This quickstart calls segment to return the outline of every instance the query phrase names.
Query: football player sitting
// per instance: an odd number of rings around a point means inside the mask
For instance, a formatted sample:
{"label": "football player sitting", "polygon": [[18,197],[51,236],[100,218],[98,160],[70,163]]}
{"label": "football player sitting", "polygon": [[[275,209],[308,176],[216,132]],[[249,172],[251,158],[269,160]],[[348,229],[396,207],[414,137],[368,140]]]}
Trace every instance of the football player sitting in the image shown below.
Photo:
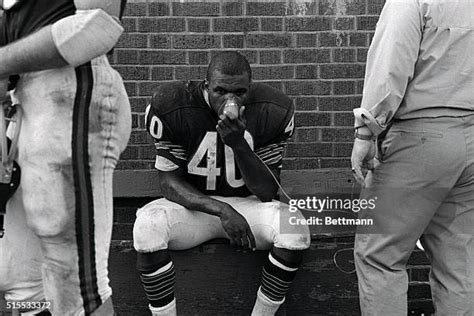
{"label": "football player sitting", "polygon": [[[262,282],[251,315],[274,315],[282,303],[302,260],[302,252],[311,245],[308,226],[289,225],[290,212],[287,205],[275,200],[285,143],[294,131],[294,108],[291,100],[280,91],[264,84],[251,82],[251,68],[246,58],[236,52],[221,52],[213,57],[208,68],[206,80],[199,82],[174,82],[162,84],[155,92],[150,105],[146,108],[146,128],[156,142],[156,165],[163,198],[153,201],[138,210],[133,232],[134,246],[138,253],[137,266],[149,303],[149,307],[153,315],[176,315],[176,301],[174,295],[175,269],[168,250],[181,250],[190,248],[214,238],[228,238],[231,244],[250,249],[271,250],[263,268]],[[297,211],[290,216],[303,217]]]}

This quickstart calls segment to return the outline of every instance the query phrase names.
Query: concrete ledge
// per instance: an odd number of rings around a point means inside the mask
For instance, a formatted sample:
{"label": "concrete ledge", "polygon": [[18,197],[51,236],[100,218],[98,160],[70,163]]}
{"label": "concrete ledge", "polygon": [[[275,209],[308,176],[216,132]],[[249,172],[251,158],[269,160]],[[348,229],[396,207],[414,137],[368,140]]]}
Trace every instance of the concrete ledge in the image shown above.
{"label": "concrete ledge", "polygon": [[[360,188],[354,184],[351,171],[347,169],[330,169],[328,170],[288,170],[282,171],[281,180],[282,178],[282,185],[286,192],[291,196],[299,196],[319,194],[342,194],[346,195],[359,193]],[[124,198],[133,197],[156,197],[160,196],[157,171],[155,170],[116,170],[114,174],[114,197]]]}

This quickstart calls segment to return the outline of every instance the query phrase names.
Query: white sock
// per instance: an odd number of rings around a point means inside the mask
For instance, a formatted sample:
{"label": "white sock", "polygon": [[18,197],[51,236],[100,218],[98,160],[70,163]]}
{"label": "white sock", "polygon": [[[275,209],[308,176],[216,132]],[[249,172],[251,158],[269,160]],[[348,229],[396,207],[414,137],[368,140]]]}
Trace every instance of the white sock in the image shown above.
{"label": "white sock", "polygon": [[273,301],[266,297],[261,291],[261,287],[259,287],[255,304],[251,314],[251,316],[274,316],[278,309],[285,300],[284,298],[282,301]]}
{"label": "white sock", "polygon": [[152,315],[153,316],[175,316],[177,315],[176,304],[176,299],[173,299],[168,305],[161,307],[152,307],[150,304],[149,306],[150,311],[151,309]]}

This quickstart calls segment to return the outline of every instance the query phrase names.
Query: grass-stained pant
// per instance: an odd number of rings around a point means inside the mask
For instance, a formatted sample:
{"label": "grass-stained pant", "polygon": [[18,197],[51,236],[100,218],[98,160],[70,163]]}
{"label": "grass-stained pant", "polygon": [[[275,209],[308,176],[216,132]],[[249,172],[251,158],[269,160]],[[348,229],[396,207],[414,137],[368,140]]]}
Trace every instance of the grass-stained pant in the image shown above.
{"label": "grass-stained pant", "polygon": [[361,211],[360,218],[374,218],[374,227],[358,229],[355,245],[355,259],[359,284],[360,300],[363,315],[406,315],[408,280],[406,264],[419,236],[431,263],[430,281],[433,299],[437,315],[474,315],[474,114],[463,117],[444,117],[395,121],[379,148],[378,156],[382,162],[375,169],[371,183],[361,194],[361,198],[377,198],[376,209]]}
{"label": "grass-stained pant", "polygon": [[[165,249],[176,250],[183,250],[188,249],[215,238],[228,238],[219,217],[196,211],[191,211],[180,205],[163,198],[151,202],[138,210],[133,232],[134,240],[134,246],[137,251],[146,253]],[[290,213],[286,204],[276,201],[263,203],[254,196],[248,197],[220,197],[214,196],[214,198],[229,204],[246,219],[255,237],[257,250],[269,249],[273,246],[289,250],[303,250],[308,248],[310,244],[309,228],[304,225],[289,225],[289,217],[305,218],[300,212]]]}
{"label": "grass-stained pant", "polygon": [[52,302],[52,315],[89,315],[111,296],[107,268],[107,264],[112,227],[112,175],[120,154],[127,145],[131,127],[130,106],[120,75],[111,68],[106,57],[102,56],[76,68],[67,67],[23,74],[12,97],[23,108],[23,117],[18,147],[18,162],[22,170],[20,187],[27,224],[39,239],[44,257],[42,275],[46,299]]}

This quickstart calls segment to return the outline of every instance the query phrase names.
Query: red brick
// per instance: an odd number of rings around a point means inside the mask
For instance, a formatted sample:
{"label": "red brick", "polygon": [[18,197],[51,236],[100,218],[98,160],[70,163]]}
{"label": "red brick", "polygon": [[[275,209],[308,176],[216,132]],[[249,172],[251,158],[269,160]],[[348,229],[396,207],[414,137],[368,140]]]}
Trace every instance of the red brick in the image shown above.
{"label": "red brick", "polygon": [[144,81],[138,83],[138,91],[140,96],[145,96],[150,97],[153,95],[160,83],[161,82],[151,81]]}
{"label": "red brick", "polygon": [[284,1],[266,2],[258,2],[260,1],[255,2],[247,2],[247,7],[246,14],[250,16],[286,16],[287,8]]}
{"label": "red brick", "polygon": [[344,128],[338,127],[336,128],[325,128],[321,129],[321,141],[330,142],[352,142],[354,138],[354,131],[352,127],[348,128]]}
{"label": "red brick", "polygon": [[147,35],[145,34],[129,33],[124,33],[120,38],[115,47],[120,48],[146,48],[147,46]]}
{"label": "red brick", "polygon": [[345,126],[350,127],[354,126],[354,117],[353,112],[334,112],[336,113],[331,113],[334,117],[334,125],[337,126]]}
{"label": "red brick", "polygon": [[124,17],[121,22],[124,29],[124,32],[136,32],[137,30],[137,26],[138,22],[137,18],[130,18]]}
{"label": "red brick", "polygon": [[330,51],[327,49],[293,49],[284,51],[283,58],[285,63],[326,63],[330,62]]}
{"label": "red brick", "polygon": [[137,94],[137,86],[136,82],[124,82],[124,85],[127,92],[127,95],[130,97],[136,96]]}
{"label": "red brick", "polygon": [[150,142],[150,140],[148,134],[145,130],[135,130],[134,132],[133,130],[130,136],[130,140],[129,143],[132,144],[149,144]]}
{"label": "red brick", "polygon": [[286,18],[285,23],[286,31],[294,32],[297,31],[323,31],[331,29],[331,21],[329,18],[317,17],[293,17],[291,18]]}
{"label": "red brick", "polygon": [[291,47],[291,35],[285,34],[280,34],[274,33],[276,34],[249,34],[246,38],[247,47],[252,48],[260,48],[281,47]]}
{"label": "red brick", "polygon": [[200,19],[188,18],[187,21],[188,27],[188,31],[191,32],[202,33],[211,31],[210,30],[210,20],[208,19]]}
{"label": "red brick", "polygon": [[328,113],[324,113],[318,112],[319,113],[305,112],[296,112],[295,115],[295,126],[299,127],[300,126],[329,126],[330,124],[330,117]]}
{"label": "red brick", "polygon": [[322,81],[293,81],[285,83],[285,90],[288,95],[325,95],[330,94],[330,83]]}
{"label": "red brick", "polygon": [[292,15],[299,16],[314,16],[319,14],[318,7],[318,1],[300,1],[290,0],[287,5],[288,7],[286,11],[286,15],[288,16]]}
{"label": "red brick", "polygon": [[265,80],[286,79],[290,79],[294,78],[294,66],[265,66],[263,67],[252,67],[253,78],[256,80]]}
{"label": "red brick", "polygon": [[185,52],[181,50],[167,51],[168,50],[159,51],[139,51],[139,55],[138,59],[140,64],[149,64],[153,65],[158,64],[182,64],[186,63],[186,56]]}
{"label": "red brick", "polygon": [[362,80],[357,80],[356,83],[356,94],[361,94],[363,93],[364,81]]}
{"label": "red brick", "polygon": [[311,158],[300,158],[295,160],[295,169],[299,170],[312,169],[316,169],[320,168],[320,161],[319,159]]}
{"label": "red brick", "polygon": [[145,16],[147,13],[147,4],[145,3],[135,3],[131,2],[133,3],[127,3],[123,16]]}
{"label": "red brick", "polygon": [[311,65],[305,65],[297,66],[296,69],[296,79],[314,79],[319,78],[318,73],[318,67],[317,65],[313,65],[309,64]]}
{"label": "red brick", "polygon": [[353,33],[349,35],[349,45],[352,46],[366,47],[368,46],[368,42],[367,38],[368,38],[366,33]]}
{"label": "red brick", "polygon": [[149,4],[148,2],[149,8],[149,15],[152,16],[168,16],[170,13],[170,7],[168,3],[162,2],[150,2]]}
{"label": "red brick", "polygon": [[238,16],[243,15],[243,3],[241,2],[230,2],[224,1],[222,4],[222,15],[227,16]]}
{"label": "red brick", "polygon": [[368,2],[368,14],[373,14],[380,15],[381,12],[385,2],[385,0],[367,0]]}
{"label": "red brick", "polygon": [[148,67],[130,66],[116,66],[115,69],[120,73],[124,80],[148,80],[150,76],[150,72]]}
{"label": "red brick", "polygon": [[266,84],[278,90],[283,91],[284,80],[283,82],[282,80],[276,81],[267,81],[259,80],[261,81],[258,81]]}
{"label": "red brick", "polygon": [[171,47],[171,35],[157,34],[152,34],[150,37],[150,48],[165,49],[170,49]]}
{"label": "red brick", "polygon": [[202,80],[206,78],[207,68],[207,66],[180,66],[175,68],[175,79],[178,80]]}
{"label": "red brick", "polygon": [[295,107],[296,111],[308,111],[317,110],[318,106],[318,98],[313,96],[301,96],[303,97],[299,97],[295,98]]}
{"label": "red brick", "polygon": [[[249,63],[252,64],[257,64],[258,55],[258,51],[254,50],[238,50],[238,52],[245,56]],[[212,50],[211,53],[211,57],[220,52],[216,50]]]}
{"label": "red brick", "polygon": [[119,64],[139,64],[138,51],[134,50],[126,50],[116,49],[114,50],[114,54],[116,57],[116,62]]}
{"label": "red brick", "polygon": [[327,33],[329,32],[324,32],[319,34],[320,46],[323,47],[340,47],[347,46],[349,41],[349,38],[347,34],[343,32],[335,32]]}
{"label": "red brick", "polygon": [[358,17],[357,18],[357,30],[375,30],[376,25],[379,17],[377,16],[360,16]]}
{"label": "red brick", "polygon": [[333,88],[333,94],[336,95],[345,95],[354,94],[355,92],[355,82],[351,80],[352,81],[334,81],[332,82]]}
{"label": "red brick", "polygon": [[277,17],[272,17],[270,18],[262,18],[260,19],[261,27],[261,31],[282,31],[283,29],[283,18]]}
{"label": "red brick", "polygon": [[274,50],[268,51],[270,50],[259,51],[260,64],[280,64],[282,61],[282,54],[280,50]]}
{"label": "red brick", "polygon": [[296,46],[299,47],[317,47],[319,46],[318,41],[318,34],[316,33],[302,33],[300,34],[296,33]]}
{"label": "red brick", "polygon": [[188,60],[190,65],[207,65],[209,62],[209,53],[206,51],[189,51],[188,54]]}
{"label": "red brick", "polygon": [[352,166],[351,165],[350,159],[346,158],[325,158],[323,157],[319,159],[320,161],[320,168],[344,168],[348,169]]}
{"label": "red brick", "polygon": [[[144,109],[146,106],[150,101],[148,97],[133,97],[131,98],[130,99],[130,104],[132,113],[138,113],[140,114],[144,113]],[[143,125],[142,122],[138,122],[138,120],[136,121],[137,125],[134,127],[139,127]]]}
{"label": "red brick", "polygon": [[286,150],[286,157],[314,157],[331,156],[332,150],[332,143],[321,143],[313,142],[311,143],[288,143]]}
{"label": "red brick", "polygon": [[122,160],[117,163],[116,169],[121,170],[127,170],[125,169],[132,170],[145,170],[150,169],[148,170],[154,169],[154,161],[131,160],[130,160]]}
{"label": "red brick", "polygon": [[155,158],[156,154],[156,149],[154,145],[152,144],[150,144],[146,146],[140,146],[138,152],[138,158],[140,159],[147,160],[151,160]]}
{"label": "red brick", "polygon": [[128,145],[125,149],[120,156],[120,159],[125,160],[138,158],[138,146],[134,145]]}
{"label": "red brick", "polygon": [[366,48],[357,48],[357,62],[366,62],[367,58],[368,49]]}
{"label": "red brick", "polygon": [[242,35],[223,35],[222,39],[224,48],[243,48],[244,46],[244,36]]}
{"label": "red brick", "polygon": [[329,64],[327,65],[320,65],[320,74],[321,78],[329,79],[346,78],[363,78],[364,76],[365,69],[364,65],[354,64]]}
{"label": "red brick", "polygon": [[413,268],[409,268],[410,276],[410,281],[423,282],[427,282],[429,281],[429,277],[430,269],[428,265],[427,267]]}
{"label": "red brick", "polygon": [[409,265],[417,266],[422,265],[429,265],[430,263],[426,255],[423,251],[416,249],[412,254],[409,259],[408,264]]}
{"label": "red brick", "polygon": [[172,2],[172,11],[174,16],[218,16],[220,11],[220,5],[218,1],[214,2],[190,2],[186,3],[182,2]]}
{"label": "red brick", "polygon": [[431,292],[429,284],[410,284],[408,291],[408,297],[411,298],[427,298],[431,297]]}
{"label": "red brick", "polygon": [[351,155],[353,145],[353,141],[351,139],[351,142],[348,142],[344,143],[340,142],[334,144],[333,152],[332,156],[335,157],[350,157]]}
{"label": "red brick", "polygon": [[321,0],[319,6],[319,11],[321,15],[335,15],[339,16],[350,15],[361,15],[365,14],[366,10],[366,0],[341,1],[327,0]]}
{"label": "red brick", "polygon": [[185,18],[140,18],[138,21],[138,31],[141,32],[157,33],[170,32],[185,32]]}
{"label": "red brick", "polygon": [[243,32],[258,31],[258,18],[243,18],[227,17],[225,18],[215,18],[213,21],[213,32]]}
{"label": "red brick", "polygon": [[285,170],[291,170],[295,169],[295,159],[288,158],[284,158],[282,164],[282,169]]}
{"label": "red brick", "polygon": [[220,48],[220,37],[213,35],[173,35],[173,48],[178,49],[201,49]]}
{"label": "red brick", "polygon": [[336,30],[353,30],[355,27],[355,18],[353,17],[341,17],[337,16],[334,20],[334,25],[333,29]]}
{"label": "red brick", "polygon": [[352,63],[356,61],[356,50],[354,49],[348,49],[340,48],[342,49],[337,48],[332,51],[333,55],[333,61],[336,63]]}
{"label": "red brick", "polygon": [[311,127],[309,128],[299,128],[296,130],[296,134],[295,141],[298,142],[320,142],[322,139],[321,135],[322,137],[321,128]]}
{"label": "red brick", "polygon": [[168,80],[173,80],[174,78],[174,68],[172,67],[163,67],[157,66],[159,67],[152,67],[151,80],[157,81]]}

